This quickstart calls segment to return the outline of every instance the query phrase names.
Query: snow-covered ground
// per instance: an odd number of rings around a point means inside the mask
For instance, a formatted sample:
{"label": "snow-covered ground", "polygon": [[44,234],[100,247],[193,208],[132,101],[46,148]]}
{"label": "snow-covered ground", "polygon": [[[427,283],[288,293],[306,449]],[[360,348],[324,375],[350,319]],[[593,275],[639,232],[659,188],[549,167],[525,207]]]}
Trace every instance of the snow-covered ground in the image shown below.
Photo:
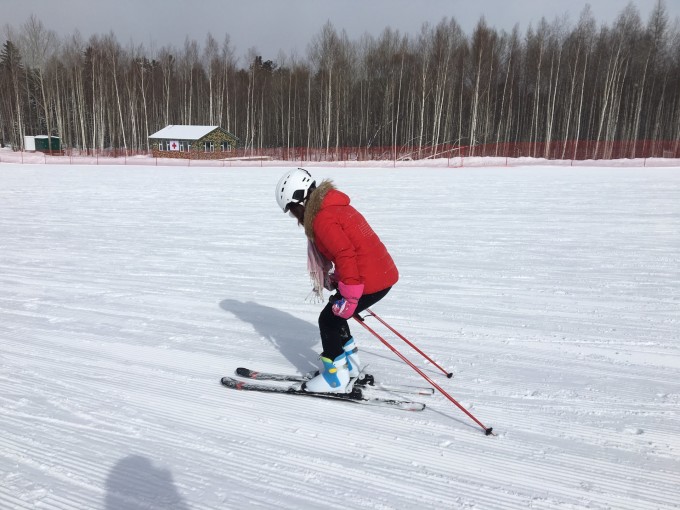
{"label": "snow-covered ground", "polygon": [[[370,317],[367,321],[498,435],[490,438],[443,396],[417,397],[429,405],[419,413],[288,396],[238,392],[221,387],[218,379],[240,366],[283,372],[305,372],[315,364],[320,347],[315,321],[321,305],[304,302],[309,292],[303,231],[276,207],[272,190],[284,168],[165,168],[2,164],[0,168],[0,509],[172,509],[525,509],[670,509],[680,503],[680,168],[485,168],[313,169],[316,177],[332,177],[367,217],[391,251],[401,271],[401,281],[374,310],[456,376],[449,381]],[[425,381],[356,324],[353,330],[372,372],[386,383],[421,384]]]}

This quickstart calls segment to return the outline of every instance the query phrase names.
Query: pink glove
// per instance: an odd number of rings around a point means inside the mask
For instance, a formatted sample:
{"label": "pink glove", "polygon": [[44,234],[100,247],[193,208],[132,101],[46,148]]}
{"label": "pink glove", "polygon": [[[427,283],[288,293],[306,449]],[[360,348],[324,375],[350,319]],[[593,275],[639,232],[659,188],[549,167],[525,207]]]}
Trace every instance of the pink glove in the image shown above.
{"label": "pink glove", "polygon": [[332,310],[335,315],[345,319],[351,318],[354,314],[359,300],[363,294],[364,286],[363,284],[351,285],[347,285],[342,282],[338,282],[338,289],[340,293],[340,298],[332,306]]}

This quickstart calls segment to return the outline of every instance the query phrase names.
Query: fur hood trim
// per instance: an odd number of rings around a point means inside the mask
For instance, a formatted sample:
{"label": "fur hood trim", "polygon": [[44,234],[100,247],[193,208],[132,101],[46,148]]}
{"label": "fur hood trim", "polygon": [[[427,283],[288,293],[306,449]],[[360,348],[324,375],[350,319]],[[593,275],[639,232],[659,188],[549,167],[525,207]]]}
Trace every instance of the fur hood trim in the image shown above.
{"label": "fur hood trim", "polygon": [[327,179],[322,181],[318,187],[312,192],[305,205],[304,225],[305,233],[308,239],[314,242],[314,234],[313,227],[314,221],[321,208],[324,199],[329,191],[337,189],[331,180]]}

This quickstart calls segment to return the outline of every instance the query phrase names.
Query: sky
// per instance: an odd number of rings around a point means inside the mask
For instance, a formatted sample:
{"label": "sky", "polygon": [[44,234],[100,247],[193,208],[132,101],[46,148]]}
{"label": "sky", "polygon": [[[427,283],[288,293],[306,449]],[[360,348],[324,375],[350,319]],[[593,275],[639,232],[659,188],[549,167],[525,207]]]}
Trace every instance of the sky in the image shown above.
{"label": "sky", "polygon": [[[228,33],[236,57],[244,57],[251,49],[266,59],[276,60],[282,50],[288,56],[305,57],[308,46],[328,20],[339,31],[345,30],[350,40],[357,40],[366,33],[378,36],[388,27],[404,34],[417,34],[424,23],[436,24],[444,18],[454,17],[466,33],[470,33],[483,15],[488,25],[497,29],[509,31],[518,23],[521,32],[544,17],[550,22],[565,15],[574,24],[588,2],[595,19],[602,24],[611,24],[627,4],[625,0],[479,0],[264,0],[119,0],[115,2],[98,0],[0,0],[0,35],[5,36],[4,26],[21,27],[32,13],[59,36],[71,35],[77,30],[86,38],[94,34],[104,35],[112,31],[121,44],[142,44],[148,49],[170,46],[182,47],[187,37],[203,45],[209,32],[220,44]],[[645,23],[657,0],[635,0],[635,4]],[[680,0],[665,0],[666,9],[673,21],[680,16]]]}

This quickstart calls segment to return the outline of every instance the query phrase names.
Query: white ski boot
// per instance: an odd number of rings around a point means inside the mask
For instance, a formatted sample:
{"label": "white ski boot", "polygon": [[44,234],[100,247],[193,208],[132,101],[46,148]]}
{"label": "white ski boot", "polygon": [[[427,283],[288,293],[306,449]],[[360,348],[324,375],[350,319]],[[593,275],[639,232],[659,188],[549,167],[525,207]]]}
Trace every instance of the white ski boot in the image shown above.
{"label": "white ski boot", "polygon": [[352,336],[344,345],[343,348],[347,358],[347,365],[349,373],[350,378],[356,378],[360,375],[362,367],[358,353],[358,349],[354,340]]}
{"label": "white ski boot", "polygon": [[347,363],[346,353],[343,353],[333,360],[322,356],[320,358],[323,364],[322,372],[317,375],[308,381],[302,384],[301,390],[311,392],[334,393],[346,393],[350,379]]}

